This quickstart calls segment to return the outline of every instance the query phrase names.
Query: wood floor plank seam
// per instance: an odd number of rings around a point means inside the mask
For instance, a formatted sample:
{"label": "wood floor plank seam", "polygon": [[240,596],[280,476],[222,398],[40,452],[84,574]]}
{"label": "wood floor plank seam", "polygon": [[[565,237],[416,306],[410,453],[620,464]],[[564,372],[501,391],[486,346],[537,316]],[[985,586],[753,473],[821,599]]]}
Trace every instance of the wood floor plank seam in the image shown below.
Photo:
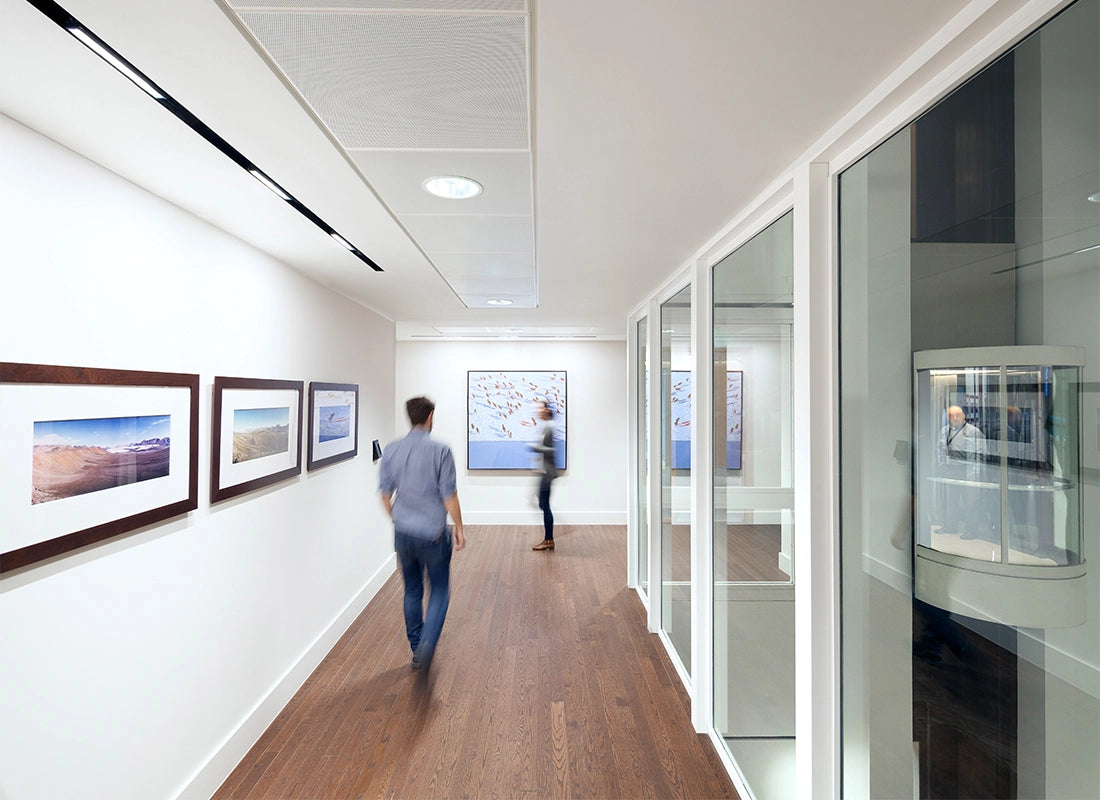
{"label": "wood floor plank seam", "polygon": [[[557,527],[555,551],[533,551],[541,526],[467,526],[468,547],[453,558],[451,607],[430,672],[413,671],[404,631],[400,574],[391,576],[215,794],[212,800],[330,800],[470,798],[613,800],[738,798],[709,737],[693,732],[688,695],[658,638],[647,631],[644,607],[634,591],[626,587],[626,527],[575,525]],[[769,532],[764,530],[760,546],[766,550]]]}

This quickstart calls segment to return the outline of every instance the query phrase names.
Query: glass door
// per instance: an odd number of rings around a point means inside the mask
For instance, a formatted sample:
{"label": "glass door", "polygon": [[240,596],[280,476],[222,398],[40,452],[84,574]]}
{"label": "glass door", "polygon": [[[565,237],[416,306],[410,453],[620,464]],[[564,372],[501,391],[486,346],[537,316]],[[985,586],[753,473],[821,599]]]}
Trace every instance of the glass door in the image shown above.
{"label": "glass door", "polygon": [[793,539],[793,427],[792,404],[793,240],[792,213],[788,213],[716,265],[713,271],[713,454],[714,726],[758,800],[793,797],[795,733]]}
{"label": "glass door", "polygon": [[672,644],[686,672],[690,673],[691,655],[691,564],[690,559],[691,477],[691,454],[690,449],[692,384],[691,361],[691,287],[687,286],[661,306],[661,438],[662,495],[661,499],[662,597],[662,629]]}

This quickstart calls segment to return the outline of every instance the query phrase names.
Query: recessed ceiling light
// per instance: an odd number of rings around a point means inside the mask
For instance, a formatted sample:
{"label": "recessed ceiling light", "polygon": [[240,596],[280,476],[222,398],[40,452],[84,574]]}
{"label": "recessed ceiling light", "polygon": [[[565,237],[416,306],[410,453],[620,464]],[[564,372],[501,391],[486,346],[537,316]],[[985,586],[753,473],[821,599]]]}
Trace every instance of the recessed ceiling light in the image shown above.
{"label": "recessed ceiling light", "polygon": [[338,234],[333,231],[330,236],[349,251],[355,252],[355,249],[348,241]]}
{"label": "recessed ceiling light", "polygon": [[459,176],[435,176],[424,181],[423,186],[426,191],[436,196],[447,199],[469,199],[475,197],[481,193],[483,187],[478,182],[468,178]]}
{"label": "recessed ceiling light", "polygon": [[258,181],[283,200],[288,201],[292,198],[273,181],[257,169],[250,169],[249,171]]}
{"label": "recessed ceiling light", "polygon": [[135,69],[116,55],[113,51],[95,38],[84,28],[77,26],[71,26],[67,29],[76,38],[156,100],[165,100],[164,95],[159,91]]}
{"label": "recessed ceiling light", "polygon": [[502,306],[511,305],[513,301],[509,299],[494,298],[487,300],[487,304],[497,306]]}
{"label": "recessed ceiling light", "polygon": [[1100,192],[1098,192],[1093,194],[1088,197],[1088,201],[1095,203],[1100,203]]}

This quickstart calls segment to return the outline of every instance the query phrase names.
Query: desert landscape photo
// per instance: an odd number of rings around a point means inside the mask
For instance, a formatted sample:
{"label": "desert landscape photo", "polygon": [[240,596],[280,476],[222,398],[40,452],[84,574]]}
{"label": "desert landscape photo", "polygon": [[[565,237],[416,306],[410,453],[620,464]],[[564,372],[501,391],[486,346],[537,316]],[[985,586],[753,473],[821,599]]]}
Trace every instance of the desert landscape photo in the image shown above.
{"label": "desert landscape photo", "polygon": [[238,409],[233,412],[233,434],[232,463],[239,463],[259,458],[285,453],[289,451],[289,407],[277,407],[273,408]]}
{"label": "desert landscape photo", "polygon": [[31,505],[39,504],[168,476],[170,467],[170,415],[50,421],[34,422],[32,488]]}

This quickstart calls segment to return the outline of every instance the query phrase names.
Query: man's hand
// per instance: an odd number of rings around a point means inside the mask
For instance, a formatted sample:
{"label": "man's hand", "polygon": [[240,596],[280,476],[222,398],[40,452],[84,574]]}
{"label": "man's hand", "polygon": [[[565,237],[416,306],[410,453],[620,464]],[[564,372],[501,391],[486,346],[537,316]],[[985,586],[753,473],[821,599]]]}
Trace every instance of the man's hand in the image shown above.
{"label": "man's hand", "polygon": [[456,493],[444,499],[444,505],[454,524],[454,538],[455,550],[462,550],[465,546],[466,541],[464,535],[462,518],[460,504]]}

